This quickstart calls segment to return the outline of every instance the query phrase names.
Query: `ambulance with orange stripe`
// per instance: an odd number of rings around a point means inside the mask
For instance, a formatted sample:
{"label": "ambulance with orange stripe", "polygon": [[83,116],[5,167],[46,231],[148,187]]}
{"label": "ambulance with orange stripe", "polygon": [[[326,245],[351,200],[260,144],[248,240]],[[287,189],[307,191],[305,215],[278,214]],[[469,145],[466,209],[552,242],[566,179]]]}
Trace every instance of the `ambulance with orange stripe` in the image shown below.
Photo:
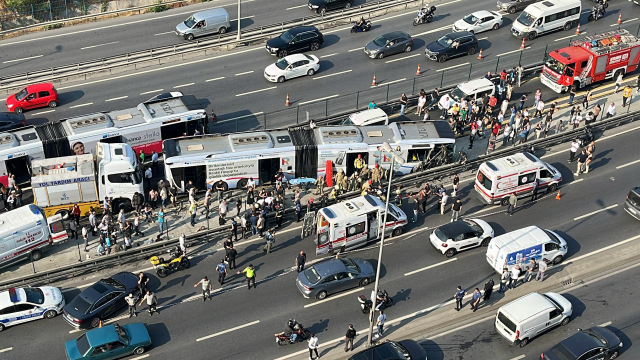
{"label": "ambulance with orange stripe", "polygon": [[[316,254],[320,255],[354,248],[379,239],[382,233],[385,211],[385,204],[380,198],[369,195],[365,195],[320,209],[317,215]],[[387,235],[398,236],[402,233],[408,221],[405,213],[396,205],[389,203],[389,210],[384,228]]]}
{"label": "ambulance with orange stripe", "polygon": [[517,197],[531,196],[535,180],[539,179],[539,187],[538,194],[555,191],[562,180],[561,174],[556,168],[527,152],[522,152],[482,163],[476,175],[474,189],[482,202],[488,204],[500,204],[504,206],[508,205],[510,193],[515,193]]}

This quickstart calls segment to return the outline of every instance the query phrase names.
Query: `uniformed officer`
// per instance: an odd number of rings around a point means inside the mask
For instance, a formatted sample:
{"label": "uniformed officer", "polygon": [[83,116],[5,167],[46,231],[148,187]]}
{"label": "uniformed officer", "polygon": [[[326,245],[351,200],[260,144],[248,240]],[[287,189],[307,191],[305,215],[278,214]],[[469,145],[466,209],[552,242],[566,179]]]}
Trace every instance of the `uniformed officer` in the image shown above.
{"label": "uniformed officer", "polygon": [[354,164],[355,169],[359,171],[363,169],[366,165],[366,163],[362,157],[359,153],[357,159],[355,159]]}
{"label": "uniformed officer", "polygon": [[381,183],[382,175],[382,170],[378,164],[375,164],[374,168],[371,171],[372,181],[373,183],[378,185]]}
{"label": "uniformed officer", "polygon": [[314,194],[319,194],[323,193],[324,185],[325,184],[324,177],[320,176],[319,176],[315,183],[315,184],[317,188],[315,193],[314,191]]}

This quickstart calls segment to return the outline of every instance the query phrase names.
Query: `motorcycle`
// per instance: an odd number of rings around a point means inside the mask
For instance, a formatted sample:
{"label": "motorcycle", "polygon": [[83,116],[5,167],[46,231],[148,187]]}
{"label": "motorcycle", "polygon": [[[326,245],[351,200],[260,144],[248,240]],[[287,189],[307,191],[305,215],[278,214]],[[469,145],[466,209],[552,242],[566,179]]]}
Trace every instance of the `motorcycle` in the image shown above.
{"label": "motorcycle", "polygon": [[595,139],[595,135],[593,134],[592,127],[588,125],[587,124],[584,128],[584,134],[579,137],[578,138],[578,143],[579,141],[581,147],[586,147]]}
{"label": "motorcycle", "polygon": [[436,10],[436,6],[432,6],[429,8],[421,8],[418,12],[416,17],[413,22],[413,25],[416,26],[423,23],[429,23],[433,20],[433,16]]}
{"label": "motorcycle", "polygon": [[358,25],[358,23],[353,23],[353,25],[351,29],[351,33],[364,32],[366,32],[370,30],[372,25],[370,21],[366,20],[362,25]]}
{"label": "motorcycle", "polygon": [[591,11],[588,17],[589,22],[594,20],[596,21],[605,16],[605,7],[603,6],[595,6]]}
{"label": "motorcycle", "polygon": [[[393,300],[388,294],[386,290],[378,291],[378,295],[376,297],[376,308],[382,301],[382,309],[389,307],[393,305]],[[360,295],[358,298],[363,313],[365,314],[369,313],[371,309],[373,304],[371,300],[364,295]],[[382,299],[379,298],[382,297]]]}
{"label": "motorcycle", "polygon": [[169,260],[165,260],[163,257],[153,256],[150,259],[150,261],[156,270],[157,275],[162,278],[166,277],[171,271],[176,271],[180,268],[188,269],[190,266],[190,262],[186,255],[182,252],[178,245],[174,248],[167,251],[170,255]]}
{"label": "motorcycle", "polygon": [[[305,341],[311,337],[311,332],[303,327],[302,324],[298,323],[295,319],[290,319],[287,323],[288,331],[278,334],[274,334],[276,338],[276,343],[281,346],[284,346],[290,344],[296,344],[294,343]],[[296,335],[295,340],[293,337],[294,332]]]}

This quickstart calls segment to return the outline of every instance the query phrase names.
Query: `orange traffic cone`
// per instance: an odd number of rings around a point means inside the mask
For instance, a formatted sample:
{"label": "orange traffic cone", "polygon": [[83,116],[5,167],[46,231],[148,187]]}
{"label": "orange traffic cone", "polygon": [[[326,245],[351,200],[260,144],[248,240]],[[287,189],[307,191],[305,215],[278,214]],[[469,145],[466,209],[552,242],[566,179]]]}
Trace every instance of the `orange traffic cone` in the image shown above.
{"label": "orange traffic cone", "polygon": [[417,70],[416,75],[421,75],[420,63],[419,65],[418,63],[418,67]]}
{"label": "orange traffic cone", "polygon": [[580,35],[580,24],[578,24],[576,31],[577,36],[579,33]]}
{"label": "orange traffic cone", "polygon": [[555,198],[556,200],[560,200],[561,198],[561,194],[559,190]]}
{"label": "orange traffic cone", "polygon": [[376,82],[376,77],[374,73],[373,77],[372,84],[371,86],[375,86],[377,85]]}
{"label": "orange traffic cone", "polygon": [[287,93],[286,99],[285,106],[289,107],[290,105],[289,93],[288,95]]}
{"label": "orange traffic cone", "polygon": [[99,324],[99,328],[102,328],[103,326],[102,320],[100,320]]}
{"label": "orange traffic cone", "polygon": [[621,24],[621,14],[620,12],[617,22],[619,24]]}
{"label": "orange traffic cone", "polygon": [[520,50],[524,50],[525,48],[525,38],[523,37],[521,45]]}
{"label": "orange traffic cone", "polygon": [[478,56],[478,60],[482,60],[482,50],[481,48]]}

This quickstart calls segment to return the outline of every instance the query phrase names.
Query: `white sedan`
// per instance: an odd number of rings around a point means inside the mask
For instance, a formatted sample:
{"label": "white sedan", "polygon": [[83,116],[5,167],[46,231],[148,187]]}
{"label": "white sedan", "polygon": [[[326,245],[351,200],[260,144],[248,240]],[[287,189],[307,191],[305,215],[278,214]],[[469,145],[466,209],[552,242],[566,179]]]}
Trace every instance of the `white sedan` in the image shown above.
{"label": "white sedan", "polygon": [[492,30],[497,30],[503,23],[502,14],[492,11],[481,10],[473,13],[466,16],[462,19],[455,22],[453,26],[453,32],[466,31],[476,34],[485,31]]}
{"label": "white sedan", "polygon": [[447,257],[453,257],[459,252],[471,248],[481,246],[486,247],[494,235],[494,231],[488,223],[479,219],[465,219],[449,223],[436,228],[430,235],[429,239],[433,247]]}
{"label": "white sedan", "polygon": [[274,64],[269,65],[264,72],[264,76],[268,81],[281,83],[292,78],[306,75],[311,76],[317,72],[319,68],[319,60],[315,55],[299,54],[293,54],[280,59]]}

